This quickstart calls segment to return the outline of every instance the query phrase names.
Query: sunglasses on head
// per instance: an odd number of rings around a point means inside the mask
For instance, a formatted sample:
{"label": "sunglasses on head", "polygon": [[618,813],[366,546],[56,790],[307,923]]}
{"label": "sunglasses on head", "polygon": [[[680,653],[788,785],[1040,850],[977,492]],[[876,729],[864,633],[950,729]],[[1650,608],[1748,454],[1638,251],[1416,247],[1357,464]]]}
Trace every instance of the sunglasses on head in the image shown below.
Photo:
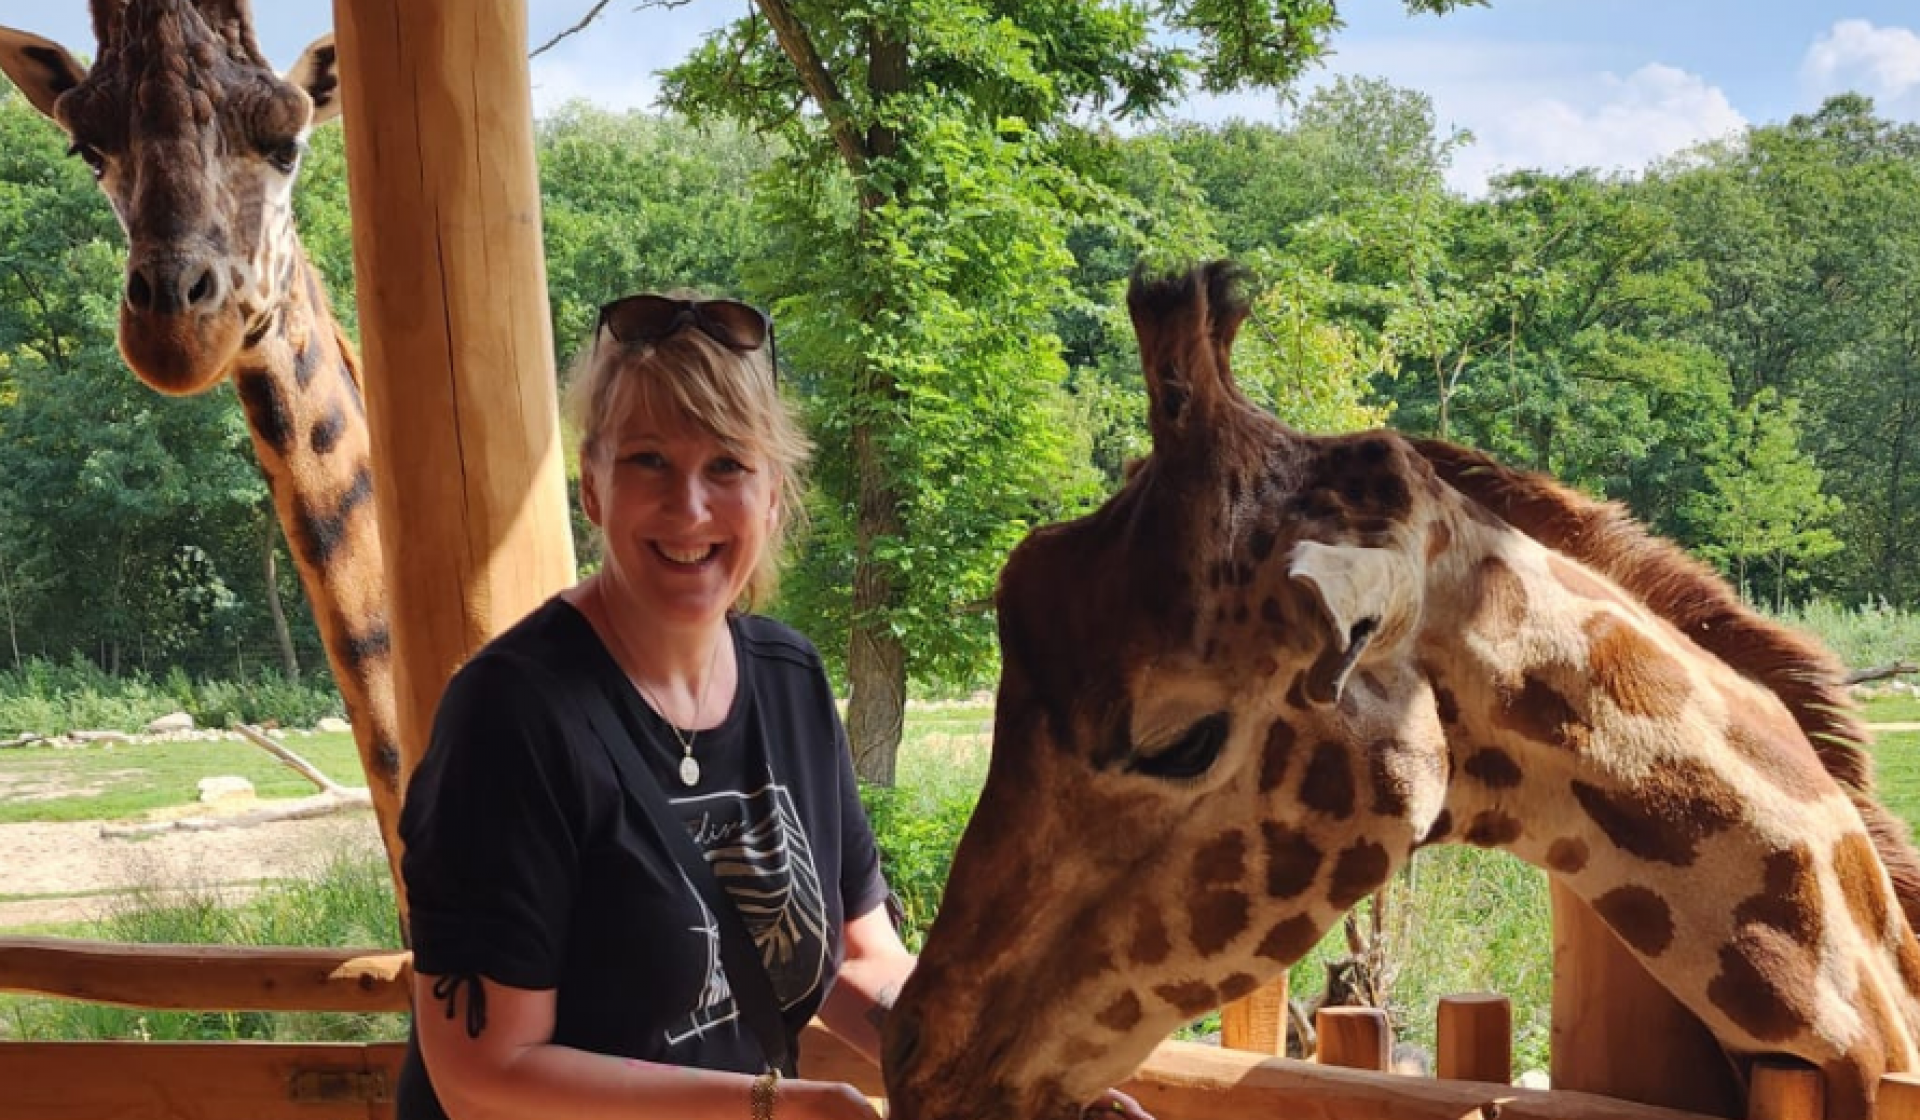
{"label": "sunglasses on head", "polygon": [[644,293],[613,300],[601,307],[595,333],[603,331],[617,343],[632,345],[657,343],[690,326],[730,349],[745,353],[768,347],[770,360],[777,375],[777,352],[773,347],[773,329],[770,317],[763,311],[744,302],[728,299],[695,300]]}

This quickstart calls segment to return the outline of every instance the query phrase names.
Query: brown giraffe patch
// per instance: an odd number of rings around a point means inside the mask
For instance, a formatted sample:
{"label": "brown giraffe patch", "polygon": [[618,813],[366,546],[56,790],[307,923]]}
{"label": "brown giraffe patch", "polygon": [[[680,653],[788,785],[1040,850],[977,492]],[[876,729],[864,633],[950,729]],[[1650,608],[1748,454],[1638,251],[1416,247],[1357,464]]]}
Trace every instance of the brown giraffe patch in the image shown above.
{"label": "brown giraffe patch", "polygon": [[[1070,1038],[1061,1053],[1061,1062],[1068,1067],[1085,1064],[1098,1059],[1106,1053],[1104,1047],[1088,1038]],[[1060,1090],[1055,1082],[1053,1086],[1045,1090],[1042,1096],[1050,1098],[1058,1095]]]}
{"label": "brown giraffe patch", "polygon": [[1442,809],[1436,816],[1419,842],[1422,845],[1430,845],[1440,842],[1450,835],[1453,827],[1453,818],[1450,810]]}
{"label": "brown giraffe patch", "polygon": [[1889,907],[1881,865],[1870,838],[1862,833],[1850,833],[1837,842],[1833,855],[1834,870],[1850,913],[1870,942],[1878,943],[1885,937],[1888,927]]}
{"label": "brown giraffe patch", "polygon": [[1618,603],[1625,602],[1621,594],[1591,571],[1559,554],[1550,552],[1546,558],[1549,571],[1556,581],[1573,594],[1582,598],[1603,602]]}
{"label": "brown giraffe patch", "polygon": [[1274,596],[1265,596],[1262,601],[1260,608],[1260,613],[1262,620],[1271,626],[1278,627],[1284,625],[1285,617],[1278,601]]}
{"label": "brown giraffe patch", "polygon": [[1540,677],[1527,675],[1518,693],[1502,688],[1500,696],[1500,705],[1495,714],[1495,725],[1531,741],[1548,744],[1576,752],[1584,751],[1591,737],[1591,727],[1567,699]]}
{"label": "brown giraffe patch", "polygon": [[1901,941],[1897,951],[1897,960],[1903,983],[1910,993],[1920,994],[1920,943],[1910,929],[1900,932]]}
{"label": "brown giraffe patch", "polygon": [[1259,789],[1261,793],[1269,793],[1283,784],[1297,735],[1295,729],[1284,720],[1276,719],[1269,728],[1263,753]]}
{"label": "brown giraffe patch", "polygon": [[1734,911],[1737,926],[1764,925],[1779,931],[1801,946],[1813,948],[1819,944],[1823,929],[1819,884],[1813,872],[1813,860],[1810,850],[1804,844],[1771,853],[1766,858],[1764,883],[1759,893],[1743,901]]}
{"label": "brown giraffe patch", "polygon": [[1528,600],[1523,579],[1507,564],[1497,557],[1487,557],[1476,568],[1471,600],[1474,605],[1467,624],[1472,631],[1494,641],[1504,640],[1516,634],[1527,618]]}
{"label": "brown giraffe patch", "polygon": [[1132,939],[1128,951],[1129,958],[1137,964],[1149,966],[1158,964],[1166,960],[1171,952],[1171,940],[1158,909],[1150,903],[1143,902],[1137,907]]}
{"label": "brown giraffe patch", "polygon": [[1660,764],[1633,788],[1610,790],[1577,779],[1571,783],[1572,792],[1584,811],[1617,847],[1641,859],[1681,867],[1691,866],[1697,858],[1699,842],[1728,828],[1739,819],[1741,805],[1738,796],[1707,767],[1693,760],[1680,760]]}
{"label": "brown giraffe patch", "polygon": [[1728,696],[1729,725],[1725,733],[1728,744],[1757,773],[1787,795],[1803,801],[1815,801],[1834,792],[1835,784],[1804,735],[1788,716],[1770,709],[1757,713],[1751,706]]}
{"label": "brown giraffe patch", "polygon": [[1217,1007],[1219,1003],[1214,990],[1210,985],[1197,981],[1189,981],[1180,983],[1160,985],[1153,988],[1154,994],[1173,1007],[1183,1016],[1195,1016]]}
{"label": "brown giraffe patch", "polygon": [[1442,723],[1449,726],[1459,724],[1460,710],[1457,699],[1451,691],[1436,684],[1433,690],[1437,714]]}
{"label": "brown giraffe patch", "polygon": [[1267,893],[1277,899],[1293,898],[1306,891],[1317,876],[1324,854],[1304,832],[1275,822],[1263,822],[1262,829],[1268,858]]}
{"label": "brown giraffe patch", "polygon": [[1133,1029],[1143,1018],[1143,1008],[1136,993],[1129,991],[1122,994],[1095,1016],[1095,1021],[1115,1033],[1125,1034]]}
{"label": "brown giraffe patch", "polygon": [[1451,547],[1452,539],[1452,531],[1445,521],[1435,521],[1431,526],[1428,535],[1425,554],[1429,563],[1435,561]]}
{"label": "brown giraffe patch", "polygon": [[1512,815],[1502,812],[1489,810],[1477,813],[1462,834],[1462,838],[1466,843],[1481,847],[1496,848],[1512,844],[1520,838],[1524,831],[1523,823]]}
{"label": "brown giraffe patch", "polygon": [[1222,982],[1219,989],[1220,1001],[1223,1005],[1242,998],[1257,989],[1260,985],[1257,978],[1245,973],[1235,973]]}
{"label": "brown giraffe patch", "polygon": [[1385,847],[1373,842],[1361,841],[1342,851],[1336,860],[1328,890],[1328,901],[1340,910],[1348,909],[1377,888],[1386,880],[1389,872],[1389,858]]}
{"label": "brown giraffe patch", "polygon": [[1469,757],[1462,767],[1466,774],[1493,789],[1509,789],[1520,785],[1523,779],[1523,773],[1510,754],[1497,748],[1484,748]]}
{"label": "brown giraffe patch", "polygon": [[1398,819],[1406,816],[1410,810],[1413,787],[1412,779],[1395,762],[1404,758],[1409,752],[1403,744],[1392,739],[1371,744],[1368,751],[1368,758],[1372,796],[1371,811],[1376,815]]}
{"label": "brown giraffe patch", "polygon": [[1197,885],[1210,888],[1222,884],[1238,884],[1246,876],[1246,839],[1244,833],[1237,829],[1224,833],[1203,845],[1195,855],[1190,876]]}
{"label": "brown giraffe patch", "polygon": [[1595,900],[1594,909],[1605,922],[1631,947],[1647,957],[1658,957],[1671,945],[1675,930],[1672,912],[1666,901],[1650,889],[1635,884],[1614,889]]}
{"label": "brown giraffe patch", "polygon": [[1776,931],[1751,927],[1719,951],[1720,971],[1708,984],[1707,999],[1743,1030],[1762,1042],[1783,1042],[1805,1031],[1811,1022],[1813,1009],[1806,1004],[1813,987],[1805,954]]}
{"label": "brown giraffe patch", "polygon": [[1660,719],[1671,719],[1686,710],[1691,689],[1681,664],[1621,619],[1607,612],[1598,612],[1588,618],[1582,628],[1589,644],[1589,672],[1594,683],[1616,706],[1629,715]]}
{"label": "brown giraffe patch", "polygon": [[1213,956],[1248,928],[1250,900],[1244,893],[1214,890],[1199,892],[1190,900],[1191,939],[1195,949],[1205,956]]}
{"label": "brown giraffe patch", "polygon": [[1318,942],[1321,931],[1308,915],[1299,915],[1279,922],[1265,936],[1256,951],[1259,956],[1289,965],[1303,957]]}
{"label": "brown giraffe patch", "polygon": [[1355,806],[1355,790],[1352,769],[1344,748],[1335,743],[1323,743],[1314,750],[1299,792],[1300,801],[1308,809],[1339,820],[1344,820],[1352,816]]}
{"label": "brown giraffe patch", "polygon": [[1574,874],[1584,869],[1590,858],[1589,847],[1583,839],[1575,837],[1557,839],[1549,847],[1546,858],[1549,869],[1568,875]]}

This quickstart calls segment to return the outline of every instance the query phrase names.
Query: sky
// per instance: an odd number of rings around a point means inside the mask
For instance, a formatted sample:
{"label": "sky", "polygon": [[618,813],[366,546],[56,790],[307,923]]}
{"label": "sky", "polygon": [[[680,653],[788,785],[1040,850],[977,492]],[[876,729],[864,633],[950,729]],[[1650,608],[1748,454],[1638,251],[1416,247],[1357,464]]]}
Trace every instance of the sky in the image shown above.
{"label": "sky", "polygon": [[[1475,195],[1502,169],[1633,171],[1692,144],[1815,109],[1826,96],[1851,89],[1872,96],[1883,116],[1920,122],[1920,0],[1505,0],[1439,17],[1406,15],[1400,0],[1342,0],[1347,26],[1333,41],[1334,54],[1307,86],[1344,74],[1380,78],[1430,95],[1441,129],[1465,129],[1475,140],[1457,155],[1448,180],[1455,189]],[[705,31],[747,11],[749,0],[691,0],[672,8],[634,9],[635,0],[613,0],[596,24],[533,61],[535,113],[578,97],[609,108],[648,108],[658,90],[655,72],[683,58]],[[266,54],[283,69],[331,25],[330,0],[253,0],[259,35]],[[92,47],[84,0],[0,0],[0,24],[36,32],[90,56]],[[1171,115],[1178,120],[1283,120],[1278,97],[1261,93],[1192,98]],[[593,0],[527,0],[530,44],[539,45],[579,20]]]}

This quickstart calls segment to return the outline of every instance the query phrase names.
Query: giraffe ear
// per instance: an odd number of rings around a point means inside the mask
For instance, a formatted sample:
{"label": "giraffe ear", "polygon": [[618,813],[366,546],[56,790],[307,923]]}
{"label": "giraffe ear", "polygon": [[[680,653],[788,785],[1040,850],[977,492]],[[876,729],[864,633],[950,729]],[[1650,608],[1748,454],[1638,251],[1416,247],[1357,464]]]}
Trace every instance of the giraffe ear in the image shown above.
{"label": "giraffe ear", "polygon": [[1323,704],[1337,701],[1354,666],[1387,626],[1404,614],[1414,590],[1413,579],[1401,553],[1390,549],[1301,541],[1293,547],[1288,576],[1310,588],[1315,594],[1330,632],[1327,646],[1307,674],[1306,691],[1309,699]]}
{"label": "giraffe ear", "polygon": [[314,105],[310,127],[316,127],[337,117],[341,111],[337,52],[333,34],[329,32],[313,42],[285,76],[285,80],[305,90]]}
{"label": "giraffe ear", "polygon": [[81,82],[86,74],[86,68],[76,61],[69,52],[58,44],[33,34],[0,27],[0,66],[37,110],[54,120],[53,105],[60,96]]}

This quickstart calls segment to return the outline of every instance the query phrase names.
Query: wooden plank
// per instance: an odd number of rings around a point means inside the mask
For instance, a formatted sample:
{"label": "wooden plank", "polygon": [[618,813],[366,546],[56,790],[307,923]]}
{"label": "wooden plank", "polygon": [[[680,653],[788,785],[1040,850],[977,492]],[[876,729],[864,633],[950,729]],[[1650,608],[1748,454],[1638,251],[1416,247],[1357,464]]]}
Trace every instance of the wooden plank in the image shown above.
{"label": "wooden plank", "polygon": [[1746,1120],[1823,1120],[1825,1113],[1824,1078],[1817,1069],[1808,1064],[1777,1059],[1763,1059],[1756,1062],[1753,1068]]}
{"label": "wooden plank", "polygon": [[158,1010],[287,1011],[334,1011],[367,1012],[409,1010],[410,954],[386,950],[324,949],[130,944],[55,938],[0,938],[0,990]]}
{"label": "wooden plank", "polygon": [[[0,1120],[392,1120],[392,1095],[405,1049],[402,1044],[165,1043],[147,1042],[0,1043]],[[337,1099],[294,1100],[295,1084]]]}
{"label": "wooden plank", "polygon": [[1286,973],[1242,998],[1221,1007],[1221,1044],[1230,1049],[1270,1056],[1286,1056],[1286,1033],[1288,1021],[1289,980]]}
{"label": "wooden plank", "polygon": [[1389,1068],[1392,1048],[1391,1028],[1385,1011],[1375,1008],[1353,1007],[1325,1007],[1318,1011],[1316,1017],[1317,1050],[1316,1061],[1322,1065],[1383,1072]]}
{"label": "wooden plank", "polygon": [[1512,1081],[1512,1045],[1511,1004],[1507,997],[1494,993],[1458,993],[1441,998],[1437,1007],[1436,1056],[1437,1076],[1441,1078],[1506,1084]]}

